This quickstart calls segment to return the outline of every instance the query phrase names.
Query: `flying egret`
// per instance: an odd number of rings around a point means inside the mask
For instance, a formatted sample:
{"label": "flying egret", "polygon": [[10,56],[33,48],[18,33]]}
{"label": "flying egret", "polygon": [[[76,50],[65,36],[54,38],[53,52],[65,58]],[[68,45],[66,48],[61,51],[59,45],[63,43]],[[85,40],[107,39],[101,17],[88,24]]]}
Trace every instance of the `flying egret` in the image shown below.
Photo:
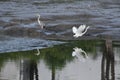
{"label": "flying egret", "polygon": [[38,15],[38,19],[37,19],[39,26],[40,24],[41,29],[43,29],[45,25],[41,20],[40,22],[40,14],[36,14]]}
{"label": "flying egret", "polygon": [[37,49],[37,53],[34,54],[38,56],[39,54],[40,56],[40,52],[38,48]]}
{"label": "flying egret", "polygon": [[[83,57],[84,55],[84,58],[87,58],[88,57],[86,52],[80,48],[76,47],[72,49],[74,50],[72,53],[73,58],[75,56],[79,57],[77,56],[81,54]],[[82,55],[82,53],[83,53],[83,54]]]}
{"label": "flying egret", "polygon": [[87,31],[87,30],[89,27],[90,26],[86,27],[86,25],[80,25],[79,28],[78,28],[74,26],[73,26],[72,30],[74,34],[73,36],[76,38],[80,36],[80,37],[84,35]]}

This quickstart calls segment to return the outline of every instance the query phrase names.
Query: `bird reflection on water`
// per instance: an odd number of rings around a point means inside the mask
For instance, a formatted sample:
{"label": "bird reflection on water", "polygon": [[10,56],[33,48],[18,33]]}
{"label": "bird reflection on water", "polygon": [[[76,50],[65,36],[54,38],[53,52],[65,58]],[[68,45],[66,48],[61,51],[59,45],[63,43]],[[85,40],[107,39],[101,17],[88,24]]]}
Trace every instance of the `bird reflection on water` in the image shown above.
{"label": "bird reflection on water", "polygon": [[40,51],[37,47],[37,53],[34,54],[38,56],[39,54],[40,56]]}
{"label": "bird reflection on water", "polygon": [[72,49],[75,51],[72,52],[72,56],[77,58],[81,61],[86,61],[84,60],[88,58],[88,57],[87,53],[83,50],[80,48],[76,47]]}

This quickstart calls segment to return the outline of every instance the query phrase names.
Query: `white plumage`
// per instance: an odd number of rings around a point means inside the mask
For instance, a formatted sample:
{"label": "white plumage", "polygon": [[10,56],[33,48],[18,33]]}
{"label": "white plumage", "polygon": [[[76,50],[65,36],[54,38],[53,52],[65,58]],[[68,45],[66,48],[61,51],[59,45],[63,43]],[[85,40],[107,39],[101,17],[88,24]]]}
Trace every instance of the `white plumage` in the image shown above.
{"label": "white plumage", "polygon": [[41,20],[40,22],[40,14],[36,14],[38,15],[38,19],[37,19],[39,26],[40,24],[41,29],[43,29],[45,25]]}
{"label": "white plumage", "polygon": [[89,27],[90,26],[86,27],[86,25],[80,25],[79,28],[78,28],[74,26],[73,26],[72,30],[74,34],[73,36],[76,38],[80,36],[80,37],[84,35],[87,31],[87,30]]}
{"label": "white plumage", "polygon": [[40,53],[39,49],[37,49],[37,53],[34,54],[37,55],[37,56],[41,54]]}
{"label": "white plumage", "polygon": [[77,56],[80,55],[81,55],[85,57],[86,59],[87,57],[87,53],[83,50],[80,48],[76,47],[72,49],[74,50],[72,53],[73,58],[75,56],[79,57]]}

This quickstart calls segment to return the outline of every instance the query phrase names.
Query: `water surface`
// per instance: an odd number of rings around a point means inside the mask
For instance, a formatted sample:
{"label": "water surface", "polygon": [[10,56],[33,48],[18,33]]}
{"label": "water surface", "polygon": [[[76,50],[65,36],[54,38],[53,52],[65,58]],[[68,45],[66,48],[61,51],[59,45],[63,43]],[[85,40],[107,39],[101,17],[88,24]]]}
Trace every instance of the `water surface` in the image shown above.
{"label": "water surface", "polygon": [[[20,52],[15,52],[0,54],[0,79],[3,80],[81,80],[89,80],[87,79],[94,80],[104,80],[106,77],[107,79],[108,80],[119,80],[120,78],[120,73],[119,69],[120,63],[120,56],[119,51],[120,53],[120,47],[119,42],[113,42],[112,45],[111,49],[109,48],[104,47],[105,45],[104,41],[100,41],[92,40],[88,41],[87,40],[83,41],[77,41],[71,42],[63,45],[57,45],[53,47],[42,49],[40,49],[40,55],[36,55],[37,51],[35,48],[35,50]],[[76,47],[83,49],[87,54],[88,56],[88,58],[81,60],[83,57],[84,56],[79,57],[79,56],[74,57],[72,56],[73,48]],[[111,55],[111,50],[113,50],[113,52]],[[108,49],[108,54],[106,49]],[[110,45],[112,44],[108,44],[106,45]]]}
{"label": "water surface", "polygon": [[[120,27],[119,29],[120,21],[120,1],[118,0],[75,0],[28,0],[20,0],[22,1],[16,0],[0,0],[0,32],[3,34],[14,36],[27,36],[32,37],[36,35],[31,35],[30,32],[31,32],[37,35],[37,36],[40,35],[40,34],[36,33],[38,29],[39,31],[39,26],[37,23],[37,15],[35,14],[41,14],[41,19],[46,25],[48,29],[47,31],[42,31],[45,33],[40,33],[43,35],[48,35],[47,33],[55,34],[59,34],[62,36],[61,32],[64,32],[63,34],[66,32],[64,31],[71,30],[71,29],[73,25],[79,26],[81,24],[86,24],[90,26],[91,26],[89,32],[90,30],[89,34],[92,36],[95,36],[104,35],[108,34],[115,38],[119,39],[120,38],[119,33],[120,35]],[[69,31],[67,32],[71,33],[73,32]]]}
{"label": "water surface", "polygon": [[[0,80],[57,80],[120,80],[120,72],[119,68],[120,64],[120,27],[119,29],[120,21],[120,0],[0,0]],[[85,24],[90,26],[87,33],[82,37],[76,39],[81,39],[85,37],[89,38],[96,37],[101,38],[108,34],[112,39],[117,39],[117,41],[114,40],[113,42],[109,39],[105,41],[93,40],[89,40],[69,41],[70,40],[74,40],[72,30],[71,30],[73,26],[78,26],[82,24]],[[72,54],[75,47],[81,48],[83,50],[88,54],[88,58],[84,58],[84,56],[80,53],[81,55],[73,57]],[[46,24],[46,28],[43,30],[41,30],[37,22],[37,13],[41,14],[41,20]],[[69,40],[66,44],[57,45],[62,42],[46,40],[44,39],[51,39],[58,40],[56,39],[65,40]],[[37,53],[37,49],[40,49],[40,54]]]}

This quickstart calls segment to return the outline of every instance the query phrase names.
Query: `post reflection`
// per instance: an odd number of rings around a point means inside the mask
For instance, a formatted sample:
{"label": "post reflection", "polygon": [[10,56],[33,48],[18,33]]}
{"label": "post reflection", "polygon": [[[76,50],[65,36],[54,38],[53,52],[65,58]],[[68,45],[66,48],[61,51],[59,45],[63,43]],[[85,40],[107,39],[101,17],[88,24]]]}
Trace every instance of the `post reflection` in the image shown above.
{"label": "post reflection", "polygon": [[[112,44],[112,40],[108,39],[104,41],[106,42],[105,43],[104,46],[102,59],[101,64],[101,80],[115,80],[115,76],[113,75],[115,75],[114,64],[114,56]],[[111,75],[111,76],[110,77],[110,75]]]}
{"label": "post reflection", "polygon": [[37,65],[36,61],[32,60],[27,60],[29,59],[25,60],[22,60],[20,64],[21,65],[20,70],[21,70],[20,73],[20,80],[39,80],[38,77],[38,72]]}

